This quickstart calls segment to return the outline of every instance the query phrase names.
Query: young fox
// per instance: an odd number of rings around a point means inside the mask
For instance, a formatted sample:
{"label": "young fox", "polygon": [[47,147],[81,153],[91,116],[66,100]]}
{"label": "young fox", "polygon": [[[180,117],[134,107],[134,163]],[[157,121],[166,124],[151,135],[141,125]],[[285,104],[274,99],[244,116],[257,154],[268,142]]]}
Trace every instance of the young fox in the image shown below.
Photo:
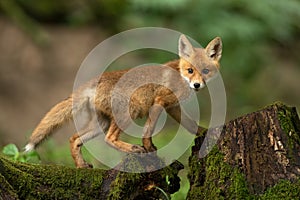
{"label": "young fox", "polygon": [[[179,39],[178,49],[180,59],[164,64],[165,68],[171,69],[177,73],[171,73],[163,68],[153,67],[148,74],[142,74],[145,76],[155,75],[159,74],[165,83],[164,85],[152,83],[143,85],[134,91],[130,97],[129,104],[129,113],[131,119],[147,117],[143,131],[142,146],[130,144],[122,141],[119,138],[122,129],[113,113],[112,99],[112,94],[115,86],[129,70],[116,71],[103,73],[100,77],[94,79],[76,91],[67,98],[53,107],[44,117],[35,129],[30,137],[29,142],[25,147],[25,151],[33,150],[36,147],[47,137],[67,121],[83,110],[87,113],[86,118],[86,123],[81,130],[70,138],[70,143],[71,153],[77,168],[93,167],[83,159],[81,152],[81,147],[83,143],[95,137],[101,133],[97,124],[99,123],[102,130],[105,134],[105,141],[113,147],[119,150],[130,153],[137,153],[152,152],[156,150],[151,138],[153,132],[158,118],[163,109],[173,118],[190,132],[194,134],[200,133],[203,129],[197,125],[197,123],[189,118],[180,108],[179,101],[188,98],[193,90],[197,91],[205,86],[207,81],[216,74],[220,66],[219,62],[222,52],[222,44],[221,40],[218,36],[210,42],[206,48],[194,48],[185,36],[181,35]],[[137,80],[143,80],[144,78],[137,74],[135,78],[124,85],[130,87],[129,83],[133,84]],[[128,124],[128,119],[124,119],[121,123],[125,128]],[[94,109],[96,114],[96,119],[91,117]],[[114,106],[122,106],[122,104],[118,104]]]}

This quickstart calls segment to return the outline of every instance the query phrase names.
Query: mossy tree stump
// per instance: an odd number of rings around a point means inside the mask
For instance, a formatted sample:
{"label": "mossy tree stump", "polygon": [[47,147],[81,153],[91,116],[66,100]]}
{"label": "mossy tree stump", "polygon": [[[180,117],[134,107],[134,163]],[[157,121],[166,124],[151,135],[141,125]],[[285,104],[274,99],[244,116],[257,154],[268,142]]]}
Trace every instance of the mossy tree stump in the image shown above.
{"label": "mossy tree stump", "polygon": [[191,186],[188,196],[190,200],[199,199],[275,199],[273,198],[298,199],[300,195],[300,122],[295,108],[291,108],[279,103],[274,104],[254,113],[248,114],[231,121],[225,125],[216,146],[212,150],[204,159],[198,159],[199,150],[205,137],[198,137],[195,141],[195,145],[192,149],[192,155],[189,161],[190,169],[189,178]]}

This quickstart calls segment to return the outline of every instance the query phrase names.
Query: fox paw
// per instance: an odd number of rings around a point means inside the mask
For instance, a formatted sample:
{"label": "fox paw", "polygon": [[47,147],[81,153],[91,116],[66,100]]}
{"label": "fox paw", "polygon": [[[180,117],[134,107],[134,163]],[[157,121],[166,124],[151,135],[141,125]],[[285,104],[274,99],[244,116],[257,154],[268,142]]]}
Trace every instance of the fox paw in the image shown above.
{"label": "fox paw", "polygon": [[146,153],[147,152],[145,148],[141,146],[137,145],[132,145],[131,151],[134,153]]}
{"label": "fox paw", "polygon": [[93,168],[93,165],[85,162],[85,163],[75,166],[78,168]]}
{"label": "fox paw", "polygon": [[156,146],[152,145],[148,147],[144,146],[144,147],[147,151],[148,152],[156,152],[157,150]]}

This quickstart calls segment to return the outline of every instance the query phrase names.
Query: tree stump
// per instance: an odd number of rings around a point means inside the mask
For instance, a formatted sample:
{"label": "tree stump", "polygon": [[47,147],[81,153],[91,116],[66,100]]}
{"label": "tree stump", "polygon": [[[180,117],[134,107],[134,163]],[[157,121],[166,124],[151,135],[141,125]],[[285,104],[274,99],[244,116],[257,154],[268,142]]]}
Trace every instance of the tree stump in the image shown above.
{"label": "tree stump", "polygon": [[288,107],[280,103],[276,103],[259,111],[245,115],[229,122],[225,125],[216,146],[212,150],[204,159],[199,159],[198,156],[201,145],[204,140],[204,136],[196,138],[195,144],[192,148],[192,154],[189,160],[190,169],[189,178],[191,187],[187,199],[257,199],[279,199],[283,198],[288,199],[298,199],[300,195],[300,122],[295,108]]}

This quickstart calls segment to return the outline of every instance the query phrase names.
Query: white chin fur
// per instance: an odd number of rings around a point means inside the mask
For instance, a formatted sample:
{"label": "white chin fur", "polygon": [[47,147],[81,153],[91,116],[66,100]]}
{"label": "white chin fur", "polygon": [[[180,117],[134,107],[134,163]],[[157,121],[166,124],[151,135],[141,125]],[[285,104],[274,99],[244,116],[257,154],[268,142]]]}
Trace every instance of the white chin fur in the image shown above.
{"label": "white chin fur", "polygon": [[26,145],[25,148],[25,152],[29,152],[33,150],[34,150],[34,145],[30,143]]}
{"label": "white chin fur", "polygon": [[190,88],[195,89],[194,85],[195,84],[191,83],[189,84]]}

